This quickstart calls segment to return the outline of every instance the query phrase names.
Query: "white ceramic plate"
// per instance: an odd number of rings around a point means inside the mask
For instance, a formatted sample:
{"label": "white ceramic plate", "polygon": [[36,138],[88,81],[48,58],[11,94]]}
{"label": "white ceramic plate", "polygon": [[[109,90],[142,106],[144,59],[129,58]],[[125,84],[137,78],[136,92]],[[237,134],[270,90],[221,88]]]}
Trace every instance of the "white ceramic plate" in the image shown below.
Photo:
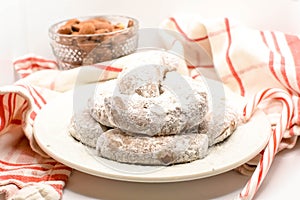
{"label": "white ceramic plate", "polygon": [[269,138],[270,132],[270,125],[265,115],[262,111],[258,111],[249,122],[238,127],[234,134],[224,142],[210,149],[210,153],[203,159],[195,161],[190,163],[171,166],[144,166],[124,164],[108,160],[95,156],[93,150],[89,149],[80,143],[74,140],[68,133],[67,128],[74,109],[81,109],[86,105],[87,97],[93,93],[95,86],[96,85],[92,84],[78,87],[75,91],[67,92],[49,103],[39,112],[35,120],[34,129],[34,135],[38,143],[45,152],[58,161],[77,170],[97,176],[118,180],[141,182],[172,182],[197,179],[215,175],[228,171],[248,161],[261,151],[265,146]]}

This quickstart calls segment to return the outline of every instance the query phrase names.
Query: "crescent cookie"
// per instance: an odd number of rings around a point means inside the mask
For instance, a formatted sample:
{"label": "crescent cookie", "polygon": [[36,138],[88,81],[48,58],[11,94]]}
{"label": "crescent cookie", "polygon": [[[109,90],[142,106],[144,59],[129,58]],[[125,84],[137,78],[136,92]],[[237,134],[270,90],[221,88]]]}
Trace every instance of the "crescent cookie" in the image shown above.
{"label": "crescent cookie", "polygon": [[218,114],[213,117],[211,112],[206,119],[200,124],[177,135],[161,136],[143,136],[121,131],[120,129],[112,129],[107,131],[100,136],[97,141],[97,145],[96,149],[99,156],[112,160],[124,163],[150,165],[167,165],[190,162],[205,157],[208,153],[208,148],[223,141],[233,133],[237,127],[238,123],[240,122],[240,118],[235,110],[232,107],[228,106],[221,113],[220,109]]}
{"label": "crescent cookie", "polygon": [[190,162],[205,157],[208,152],[208,139],[206,134],[193,134],[175,135],[154,137],[144,136],[135,136],[127,134],[118,129],[111,129],[100,135],[97,141],[97,145],[96,149],[99,156],[112,160],[124,163],[148,165],[169,165]]}
{"label": "crescent cookie", "polygon": [[[180,75],[173,68],[160,65],[151,65],[122,72],[116,81],[111,81],[105,85],[101,85],[97,88],[94,96],[90,101],[89,108],[93,117],[102,124],[112,127],[116,127],[125,132],[140,134],[151,136],[162,135],[170,135],[179,134],[183,131],[191,128],[201,123],[205,117],[208,111],[207,94],[207,89],[204,83],[196,81],[189,77]],[[113,91],[109,90],[114,87]],[[147,71],[144,67],[148,68]]]}

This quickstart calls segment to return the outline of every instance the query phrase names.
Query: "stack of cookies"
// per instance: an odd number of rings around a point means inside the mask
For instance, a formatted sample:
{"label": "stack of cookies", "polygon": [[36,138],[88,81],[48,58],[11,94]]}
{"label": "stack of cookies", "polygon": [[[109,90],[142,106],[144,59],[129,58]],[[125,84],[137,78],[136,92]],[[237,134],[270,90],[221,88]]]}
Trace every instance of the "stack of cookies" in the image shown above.
{"label": "stack of cookies", "polygon": [[[207,86],[204,82],[195,80],[187,76],[179,74],[173,65],[164,61],[168,59],[162,59],[161,62],[135,66],[133,65],[124,68],[117,78],[102,83],[97,86],[93,96],[89,99],[87,109],[90,116],[85,118],[87,120],[73,120],[71,127],[75,127],[76,123],[85,123],[94,124],[93,127],[105,127],[105,129],[101,128],[101,131],[93,131],[91,135],[90,131],[80,130],[73,129],[71,134],[82,142],[92,147],[96,148],[98,156],[112,160],[124,163],[148,165],[167,165],[190,162],[204,157],[207,155],[209,147],[223,140],[231,134],[236,127],[235,119],[235,115],[230,115],[230,120],[219,122],[223,124],[226,123],[220,130],[216,130],[211,122],[211,116],[208,98],[209,93]],[[85,141],[84,136],[89,138],[93,135],[93,140],[88,144]],[[76,136],[75,132],[80,133],[80,137]]]}

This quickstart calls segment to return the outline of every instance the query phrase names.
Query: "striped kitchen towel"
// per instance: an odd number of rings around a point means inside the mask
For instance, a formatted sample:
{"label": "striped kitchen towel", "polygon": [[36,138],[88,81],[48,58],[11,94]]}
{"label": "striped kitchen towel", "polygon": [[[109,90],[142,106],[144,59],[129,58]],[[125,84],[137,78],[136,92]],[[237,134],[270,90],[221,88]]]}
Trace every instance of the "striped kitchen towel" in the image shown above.
{"label": "striped kitchen towel", "polygon": [[[238,168],[239,172],[248,173],[254,171],[249,181],[236,199],[252,199],[265,177],[276,153],[285,148],[292,148],[295,144],[297,139],[300,134],[300,109],[298,108],[300,104],[300,39],[299,35],[291,35],[275,31],[263,31],[252,29],[243,25],[234,19],[223,18],[215,19],[204,19],[200,16],[196,15],[182,15],[169,18],[162,23],[162,28],[181,33],[181,37],[168,41],[167,46],[172,46],[176,40],[183,44],[185,52],[185,57],[188,59],[189,63],[193,63],[192,76],[196,78],[203,68],[212,68],[217,75],[216,77],[235,92],[246,98],[248,102],[244,109],[245,122],[250,118],[257,108],[263,109],[267,114],[273,126],[269,142],[262,153],[247,164]],[[212,65],[203,62],[197,50],[197,46],[204,50],[208,54],[212,61]],[[254,163],[258,167],[253,167]]]}
{"label": "striped kitchen towel", "polygon": [[[62,198],[63,188],[69,177],[72,169],[50,158],[44,153],[37,144],[33,135],[33,124],[36,116],[45,104],[62,93],[73,88],[75,84],[81,84],[98,81],[99,74],[102,74],[101,79],[108,79],[116,76],[120,69],[114,69],[101,65],[96,65],[96,67],[87,67],[81,70],[80,68],[67,71],[58,71],[56,61],[49,60],[33,55],[27,55],[14,62],[14,66],[21,79],[14,84],[0,87],[0,194],[4,195],[6,199],[28,199],[32,200],[43,199],[49,199],[53,200]],[[86,78],[77,79],[79,72]]]}
{"label": "striped kitchen towel", "polygon": [[43,88],[36,87],[29,82],[25,77],[34,72],[43,69],[52,70],[57,69],[57,65],[54,61],[48,60],[34,56],[29,56],[18,60],[14,63],[16,70],[23,79],[17,82],[13,85],[5,86],[1,87],[0,92],[0,154],[0,191],[5,197],[5,199],[60,199],[62,194],[62,190],[71,172],[70,168],[61,164],[50,158],[41,150],[35,142],[33,135],[33,123],[37,113],[47,102],[52,97],[56,95],[56,91],[47,91]]}

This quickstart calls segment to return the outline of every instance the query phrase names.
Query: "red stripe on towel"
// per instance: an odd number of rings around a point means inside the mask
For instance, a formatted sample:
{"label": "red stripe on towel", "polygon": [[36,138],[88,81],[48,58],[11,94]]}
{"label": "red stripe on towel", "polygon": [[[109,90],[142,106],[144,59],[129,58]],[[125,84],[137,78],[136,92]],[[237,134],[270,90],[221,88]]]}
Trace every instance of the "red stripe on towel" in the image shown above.
{"label": "red stripe on towel", "polygon": [[32,62],[38,62],[47,63],[51,63],[56,65],[58,64],[54,61],[52,60],[42,59],[44,58],[31,57],[27,57],[27,58],[16,60],[17,61],[13,62],[13,65],[22,64],[29,61]]}
{"label": "red stripe on towel", "polygon": [[[0,124],[0,130],[3,130],[6,124],[5,112],[4,107],[5,106],[1,106],[0,109],[0,119],[1,117]],[[0,95],[0,105],[5,105],[3,102],[4,95]]]}
{"label": "red stripe on towel", "polygon": [[108,71],[115,72],[121,72],[122,70],[122,68],[118,68],[110,66],[103,65],[97,64],[99,65],[96,64],[92,66],[94,66],[94,67]]}
{"label": "red stripe on towel", "polygon": [[280,54],[280,61],[281,59],[280,64],[280,69],[283,79],[287,86],[290,90],[294,90],[293,89],[290,84],[286,73],[285,58],[282,54],[282,53],[279,46],[276,36],[274,32],[271,32],[272,37],[276,51]]}
{"label": "red stripe on towel", "polygon": [[300,88],[300,51],[299,53],[300,45],[300,41],[299,37],[291,35],[286,35],[286,40],[290,49],[291,54],[292,54],[295,66],[295,71],[297,83],[299,90]]}
{"label": "red stripe on towel", "polygon": [[245,90],[241,80],[234,67],[230,58],[229,54],[232,41],[231,35],[229,22],[228,18],[225,18],[225,24],[227,32],[228,38],[228,47],[226,53],[226,60],[229,68],[233,76],[236,80],[239,86],[240,90],[241,97],[245,95]]}

